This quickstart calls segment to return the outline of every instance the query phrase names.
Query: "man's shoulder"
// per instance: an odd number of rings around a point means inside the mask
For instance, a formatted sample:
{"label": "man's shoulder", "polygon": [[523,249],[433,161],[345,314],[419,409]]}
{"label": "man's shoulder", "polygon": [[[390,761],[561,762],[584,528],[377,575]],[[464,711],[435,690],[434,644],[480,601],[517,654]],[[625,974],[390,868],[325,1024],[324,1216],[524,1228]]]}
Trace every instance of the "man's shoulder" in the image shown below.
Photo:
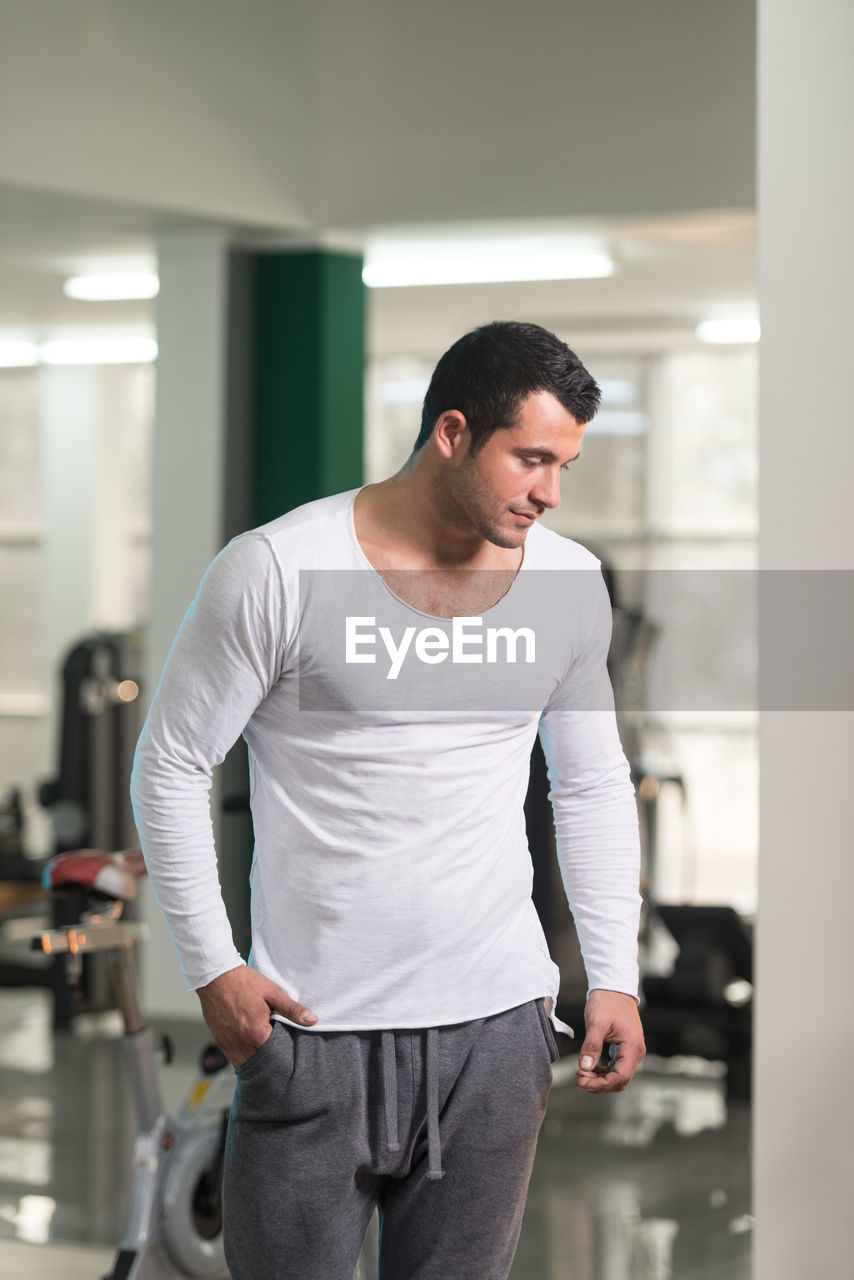
{"label": "man's shoulder", "polygon": [[208,576],[220,580],[236,579],[245,583],[268,581],[271,574],[281,581],[302,569],[338,567],[348,554],[349,529],[348,525],[354,494],[359,491],[354,490],[313,501],[285,513],[274,520],[238,534],[222,549],[208,570]]}
{"label": "man's shoulder", "polygon": [[331,557],[336,562],[350,538],[350,514],[357,489],[311,501],[291,510],[265,524],[252,529],[241,535],[237,541],[264,543],[282,568],[309,568],[322,565]]}
{"label": "man's shoulder", "polygon": [[282,537],[286,538],[303,533],[316,534],[322,530],[332,529],[336,524],[344,528],[357,490],[351,490],[311,501],[289,511],[269,522],[250,531],[251,533],[261,535],[275,541]]}

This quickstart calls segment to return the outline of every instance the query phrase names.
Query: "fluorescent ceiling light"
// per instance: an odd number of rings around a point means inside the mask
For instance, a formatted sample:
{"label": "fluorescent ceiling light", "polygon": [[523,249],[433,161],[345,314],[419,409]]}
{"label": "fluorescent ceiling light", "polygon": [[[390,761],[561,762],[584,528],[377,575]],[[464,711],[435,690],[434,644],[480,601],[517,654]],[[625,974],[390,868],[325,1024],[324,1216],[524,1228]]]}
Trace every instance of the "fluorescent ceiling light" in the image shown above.
{"label": "fluorescent ceiling light", "polygon": [[150,299],[156,296],[159,290],[159,280],[155,274],[109,274],[73,277],[67,280],[62,288],[65,295],[72,299],[99,301]]}
{"label": "fluorescent ceiling light", "polygon": [[364,284],[374,288],[534,281],[607,277],[615,272],[615,263],[606,253],[579,249],[558,238],[529,236],[505,240],[493,239],[453,241],[445,240],[377,244],[368,248],[363,273]]}
{"label": "fluorescent ceiling light", "polygon": [[724,320],[709,320],[698,324],[695,331],[698,338],[703,342],[717,344],[742,344],[759,342],[760,326],[758,319],[749,317]]}
{"label": "fluorescent ceiling light", "polygon": [[41,358],[43,363],[51,365],[82,365],[150,363],[156,359],[158,350],[156,340],[145,338],[131,339],[115,339],[60,341],[46,342],[41,348]]}
{"label": "fluorescent ceiling light", "polygon": [[39,348],[35,343],[22,341],[6,341],[0,343],[0,367],[10,368],[15,367],[26,367],[33,366],[39,363]]}

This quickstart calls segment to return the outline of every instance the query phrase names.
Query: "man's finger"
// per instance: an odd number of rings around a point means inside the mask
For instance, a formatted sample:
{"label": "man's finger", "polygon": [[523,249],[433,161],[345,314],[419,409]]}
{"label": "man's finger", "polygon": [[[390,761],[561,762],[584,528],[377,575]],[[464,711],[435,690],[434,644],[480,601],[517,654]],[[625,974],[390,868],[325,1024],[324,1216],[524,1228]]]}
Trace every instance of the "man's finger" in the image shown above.
{"label": "man's finger", "polygon": [[623,1074],[616,1072],[612,1072],[605,1076],[580,1075],[577,1080],[577,1085],[580,1089],[592,1093],[607,1093],[620,1091],[626,1088],[632,1078],[629,1073]]}
{"label": "man's finger", "polygon": [[271,982],[265,997],[269,1006],[293,1022],[305,1025],[311,1025],[318,1021],[316,1014],[305,1006],[293,1000],[280,988]]}
{"label": "man's finger", "polygon": [[588,1033],[582,1045],[579,1056],[579,1068],[583,1071],[593,1071],[596,1067],[602,1052],[603,1040],[599,1035]]}
{"label": "man's finger", "polygon": [[634,1071],[623,1070],[623,1071],[616,1070],[600,1076],[589,1074],[580,1073],[576,1082],[578,1087],[591,1093],[606,1093],[622,1091],[630,1082]]}
{"label": "man's finger", "polygon": [[576,1086],[592,1093],[617,1092],[627,1088],[644,1054],[629,1055],[622,1048],[613,1062],[612,1069],[596,1068],[590,1071],[578,1070]]}
{"label": "man's finger", "polygon": [[236,1048],[232,1046],[237,1042],[230,1042],[228,1051],[221,1043],[220,1047],[234,1067],[240,1066],[258,1051],[272,1034],[273,1026],[269,1023],[266,1035],[261,1040],[250,1039],[248,1043],[244,1041],[236,1044]]}

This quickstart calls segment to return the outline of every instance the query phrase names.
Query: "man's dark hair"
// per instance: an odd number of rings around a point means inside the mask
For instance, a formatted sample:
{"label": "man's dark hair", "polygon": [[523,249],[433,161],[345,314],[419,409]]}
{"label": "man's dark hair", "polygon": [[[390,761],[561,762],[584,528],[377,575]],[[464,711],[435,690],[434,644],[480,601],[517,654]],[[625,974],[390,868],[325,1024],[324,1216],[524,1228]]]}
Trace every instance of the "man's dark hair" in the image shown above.
{"label": "man's dark hair", "polygon": [[414,447],[418,451],[429,439],[436,422],[444,411],[459,410],[465,417],[471,433],[471,454],[477,453],[496,430],[514,426],[524,401],[532,394],[549,391],[581,425],[590,421],[599,407],[601,393],[598,385],[570,348],[549,331],[535,324],[520,322],[492,322],[464,335],[445,352],[436,366],[424,399],[420,432]]}

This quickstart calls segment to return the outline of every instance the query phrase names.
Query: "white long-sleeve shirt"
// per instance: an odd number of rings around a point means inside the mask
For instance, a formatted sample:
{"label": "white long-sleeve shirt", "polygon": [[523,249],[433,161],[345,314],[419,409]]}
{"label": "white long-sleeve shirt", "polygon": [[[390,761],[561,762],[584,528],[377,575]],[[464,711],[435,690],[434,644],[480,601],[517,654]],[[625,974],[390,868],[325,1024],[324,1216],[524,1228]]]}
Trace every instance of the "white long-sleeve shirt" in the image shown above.
{"label": "white long-sleeve shirt", "polygon": [[252,965],[317,1014],[316,1031],[439,1026],[487,1016],[548,994],[554,1011],[560,981],[531,898],[532,872],[523,812],[532,744],[539,731],[548,762],[561,873],[579,936],[589,986],[637,994],[639,838],[634,794],[617,732],[606,667],[611,611],[597,561],[587,550],[535,524],[527,533],[522,566],[503,598],[478,618],[452,620],[425,615],[395,595],[367,560],[355,535],[354,491],[308,504],[232,541],[212,563],[175,639],[138,745],[132,781],[134,812],[149,872],[191,990],[240,964],[220,892],[209,807],[211,772],[242,732],[248,744],[255,846],[251,872]]}

